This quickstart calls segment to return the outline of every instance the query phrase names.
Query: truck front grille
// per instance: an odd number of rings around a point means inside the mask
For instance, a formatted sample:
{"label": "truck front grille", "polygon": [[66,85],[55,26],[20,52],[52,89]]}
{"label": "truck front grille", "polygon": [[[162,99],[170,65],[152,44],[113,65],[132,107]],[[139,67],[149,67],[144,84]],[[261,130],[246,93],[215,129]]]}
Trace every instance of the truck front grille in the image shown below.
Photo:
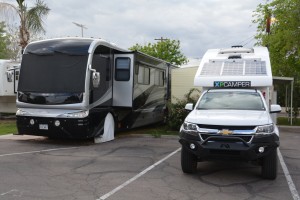
{"label": "truck front grille", "polygon": [[253,137],[255,134],[255,126],[237,126],[217,125],[208,125],[198,124],[198,130],[202,141],[214,141],[218,140],[219,141],[223,139],[227,141],[231,141],[233,142],[240,141],[244,142],[249,143],[251,142]]}
{"label": "truck front grille", "polygon": [[242,134],[235,135],[225,136],[218,134],[200,134],[201,138],[203,141],[208,139],[208,138],[212,136],[217,137],[215,136],[219,137],[217,136],[227,137],[227,140],[225,141],[230,141],[230,137],[231,138],[233,142],[238,140],[237,139],[237,138],[241,139],[246,142],[249,143],[251,140],[253,136],[254,135],[240,135]]}

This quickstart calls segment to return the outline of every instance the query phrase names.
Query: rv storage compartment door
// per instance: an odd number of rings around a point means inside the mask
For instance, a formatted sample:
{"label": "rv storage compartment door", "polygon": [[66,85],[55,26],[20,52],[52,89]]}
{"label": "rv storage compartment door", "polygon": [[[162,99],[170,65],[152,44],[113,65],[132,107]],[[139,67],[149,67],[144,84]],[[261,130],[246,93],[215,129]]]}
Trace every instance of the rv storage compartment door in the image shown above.
{"label": "rv storage compartment door", "polygon": [[115,54],[114,62],[113,93],[113,106],[128,107],[132,107],[132,100],[133,96],[132,92],[133,88],[133,67],[134,59],[133,54]]}

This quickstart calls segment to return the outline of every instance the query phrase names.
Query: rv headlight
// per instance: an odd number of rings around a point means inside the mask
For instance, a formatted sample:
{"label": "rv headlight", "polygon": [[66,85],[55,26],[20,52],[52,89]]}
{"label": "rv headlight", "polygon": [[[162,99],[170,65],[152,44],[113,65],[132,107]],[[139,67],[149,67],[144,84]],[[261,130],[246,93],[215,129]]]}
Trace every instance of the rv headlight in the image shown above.
{"label": "rv headlight", "polygon": [[197,125],[192,123],[184,122],[183,125],[184,130],[189,131],[197,131]]}
{"label": "rv headlight", "polygon": [[29,114],[28,112],[20,109],[18,109],[16,113],[16,116],[25,116]]}
{"label": "rv headlight", "polygon": [[64,118],[84,118],[88,116],[89,115],[89,111],[78,111],[80,112],[67,113],[60,115],[57,117]]}
{"label": "rv headlight", "polygon": [[269,125],[257,126],[256,129],[256,133],[259,134],[269,134],[274,132],[274,124],[267,124]]}

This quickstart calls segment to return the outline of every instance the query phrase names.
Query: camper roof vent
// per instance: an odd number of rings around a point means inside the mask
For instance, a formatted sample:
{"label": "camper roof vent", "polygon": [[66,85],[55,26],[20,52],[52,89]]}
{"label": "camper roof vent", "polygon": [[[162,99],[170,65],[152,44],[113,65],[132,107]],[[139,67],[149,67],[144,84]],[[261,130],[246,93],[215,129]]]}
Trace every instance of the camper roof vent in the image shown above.
{"label": "camper roof vent", "polygon": [[235,45],[231,46],[231,48],[243,48],[243,46],[241,45]]}
{"label": "camper roof vent", "polygon": [[234,55],[229,55],[228,59],[241,59],[241,57],[242,59],[241,54],[232,54]]}

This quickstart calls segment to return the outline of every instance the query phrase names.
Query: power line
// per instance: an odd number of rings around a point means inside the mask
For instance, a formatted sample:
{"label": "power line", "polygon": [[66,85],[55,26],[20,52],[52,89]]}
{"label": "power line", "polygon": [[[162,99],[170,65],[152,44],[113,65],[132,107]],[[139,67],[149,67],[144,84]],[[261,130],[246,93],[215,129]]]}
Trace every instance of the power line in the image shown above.
{"label": "power line", "polygon": [[242,44],[250,39],[251,39],[256,36],[253,35],[244,40],[238,43],[238,44]]}
{"label": "power line", "polygon": [[241,45],[244,46],[248,44],[254,40],[255,40],[255,37],[253,37],[253,38],[244,44]]}

